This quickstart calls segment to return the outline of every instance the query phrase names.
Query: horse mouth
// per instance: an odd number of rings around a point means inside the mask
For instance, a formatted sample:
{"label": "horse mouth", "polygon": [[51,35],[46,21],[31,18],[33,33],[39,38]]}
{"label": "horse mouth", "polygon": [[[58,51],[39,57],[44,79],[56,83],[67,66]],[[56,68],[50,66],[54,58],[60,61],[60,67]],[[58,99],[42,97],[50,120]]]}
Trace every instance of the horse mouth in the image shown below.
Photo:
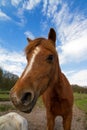
{"label": "horse mouth", "polygon": [[34,98],[31,103],[30,103],[27,105],[21,105],[20,109],[19,107],[18,109],[23,112],[26,113],[30,113],[34,107],[37,101],[37,97],[34,97]]}

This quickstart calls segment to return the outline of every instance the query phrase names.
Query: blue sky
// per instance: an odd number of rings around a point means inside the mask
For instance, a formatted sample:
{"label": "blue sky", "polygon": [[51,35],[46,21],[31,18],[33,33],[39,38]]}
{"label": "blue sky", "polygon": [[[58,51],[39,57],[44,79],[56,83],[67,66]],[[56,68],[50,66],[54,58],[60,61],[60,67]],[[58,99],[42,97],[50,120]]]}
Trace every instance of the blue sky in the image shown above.
{"label": "blue sky", "polygon": [[56,0],[0,0],[0,66],[4,69],[20,76],[24,69],[26,65],[26,61],[24,51],[24,49],[27,44],[26,36],[27,37],[31,37],[29,38],[33,39],[37,37],[47,37],[50,28],[53,27],[56,31],[57,35],[56,48],[58,52],[60,61],[61,68],[62,70],[68,78],[70,82],[70,83],[84,86],[87,85],[87,0]]}

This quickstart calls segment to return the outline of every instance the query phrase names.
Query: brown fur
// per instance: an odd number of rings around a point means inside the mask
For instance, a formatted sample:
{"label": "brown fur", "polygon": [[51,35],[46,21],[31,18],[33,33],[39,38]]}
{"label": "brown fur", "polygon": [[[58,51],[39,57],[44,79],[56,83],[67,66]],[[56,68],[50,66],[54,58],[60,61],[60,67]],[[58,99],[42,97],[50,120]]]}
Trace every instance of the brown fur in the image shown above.
{"label": "brown fur", "polygon": [[[30,112],[33,108],[39,96],[43,94],[43,100],[46,108],[47,118],[47,126],[48,130],[54,130],[55,120],[56,116],[60,115],[61,116],[63,117],[63,124],[64,130],[71,130],[72,111],[73,103],[73,94],[72,89],[67,79],[63,73],[62,73],[60,68],[58,56],[55,48],[56,34],[54,30],[55,29],[50,29],[49,36],[48,34],[48,39],[42,38],[40,38],[33,40],[28,39],[29,44],[28,45],[25,50],[28,63],[24,71],[19,79],[11,91],[11,99],[15,106],[20,110],[26,112]],[[31,57],[32,57],[34,49],[38,46],[41,50],[40,52],[36,57],[35,62],[32,67],[32,69],[27,75],[23,80],[23,77],[30,62]],[[53,59],[51,60],[48,59],[49,55],[53,56]],[[15,95],[16,92],[16,97]]]}

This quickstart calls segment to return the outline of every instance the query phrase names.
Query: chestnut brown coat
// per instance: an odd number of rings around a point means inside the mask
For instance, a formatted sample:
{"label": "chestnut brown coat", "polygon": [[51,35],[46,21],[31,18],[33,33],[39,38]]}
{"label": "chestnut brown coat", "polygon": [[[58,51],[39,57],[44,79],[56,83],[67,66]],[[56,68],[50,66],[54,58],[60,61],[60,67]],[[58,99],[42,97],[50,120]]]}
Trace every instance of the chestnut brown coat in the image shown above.
{"label": "chestnut brown coat", "polygon": [[40,95],[44,96],[43,97],[43,100],[46,108],[47,118],[47,129],[50,130],[54,130],[55,120],[56,116],[60,115],[61,116],[63,117],[63,124],[64,130],[71,130],[72,113],[73,101],[73,94],[72,89],[69,82],[63,73],[62,73],[60,68],[58,54],[57,54],[55,42],[56,42],[56,33],[54,29],[52,27],[48,35],[48,39],[42,38],[38,38],[34,40],[30,40],[28,37],[28,41],[29,43],[25,50],[26,54],[27,61],[27,65],[24,71],[15,85],[12,89],[10,95],[13,103],[19,110],[27,113],[31,112],[36,103],[37,100]]}

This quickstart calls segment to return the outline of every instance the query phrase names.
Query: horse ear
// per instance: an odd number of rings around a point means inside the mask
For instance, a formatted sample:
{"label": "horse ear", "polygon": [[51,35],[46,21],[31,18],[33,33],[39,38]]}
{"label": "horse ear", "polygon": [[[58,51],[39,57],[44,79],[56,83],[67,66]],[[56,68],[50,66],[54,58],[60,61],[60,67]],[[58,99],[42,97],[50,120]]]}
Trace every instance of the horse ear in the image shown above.
{"label": "horse ear", "polygon": [[29,42],[33,41],[29,38],[27,38],[27,41]]}
{"label": "horse ear", "polygon": [[52,40],[55,44],[56,41],[56,33],[54,29],[52,28],[51,28],[48,35],[48,39]]}

